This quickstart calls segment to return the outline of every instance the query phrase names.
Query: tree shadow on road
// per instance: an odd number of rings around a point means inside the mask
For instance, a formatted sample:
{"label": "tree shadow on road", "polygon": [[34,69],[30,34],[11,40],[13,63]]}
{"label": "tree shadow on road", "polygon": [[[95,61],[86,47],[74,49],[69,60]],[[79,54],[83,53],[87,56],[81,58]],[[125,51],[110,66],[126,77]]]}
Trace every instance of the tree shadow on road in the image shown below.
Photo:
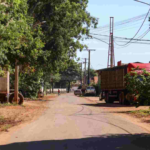
{"label": "tree shadow on road", "polygon": [[118,103],[111,104],[103,103],[98,103],[96,104],[80,104],[82,105],[94,107],[134,107],[136,106],[131,106],[121,105]]}
{"label": "tree shadow on road", "polygon": [[121,134],[119,135],[105,135],[97,137],[91,137],[80,139],[60,140],[39,141],[29,142],[15,143],[7,145],[0,146],[0,150],[44,150],[149,150],[150,148],[150,143],[149,145],[150,139],[150,135],[148,134],[139,134],[135,135],[125,134]]}

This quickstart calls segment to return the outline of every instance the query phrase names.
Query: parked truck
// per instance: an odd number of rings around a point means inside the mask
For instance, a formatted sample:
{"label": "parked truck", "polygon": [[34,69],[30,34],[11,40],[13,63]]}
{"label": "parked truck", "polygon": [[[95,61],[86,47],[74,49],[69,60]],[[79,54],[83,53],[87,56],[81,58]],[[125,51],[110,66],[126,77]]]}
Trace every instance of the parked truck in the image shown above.
{"label": "parked truck", "polygon": [[101,82],[101,99],[99,100],[105,99],[106,103],[112,103],[115,101],[119,101],[120,104],[123,104],[130,103],[131,97],[133,96],[131,96],[126,88],[126,83],[125,78],[124,78],[126,74],[134,70],[131,70],[135,68],[137,69],[133,72],[136,72],[140,74],[141,71],[142,73],[142,69],[144,69],[149,72],[150,72],[150,63],[137,63],[121,64],[121,60],[119,63],[118,61],[118,66],[111,68],[109,68],[98,70],[97,71],[99,75],[99,78]]}

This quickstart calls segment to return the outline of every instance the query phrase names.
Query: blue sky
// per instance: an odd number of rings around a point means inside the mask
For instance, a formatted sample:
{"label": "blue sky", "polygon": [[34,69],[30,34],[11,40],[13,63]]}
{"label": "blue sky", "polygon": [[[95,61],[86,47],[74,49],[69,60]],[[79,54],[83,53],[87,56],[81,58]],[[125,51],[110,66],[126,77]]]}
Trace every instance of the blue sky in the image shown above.
{"label": "blue sky", "polygon": [[[147,13],[149,9],[149,6],[136,2],[133,0],[89,0],[88,8],[87,9],[93,17],[99,18],[99,23],[98,27],[103,26],[109,24],[109,21],[110,17],[114,17],[115,22],[117,22],[132,18]],[[136,44],[132,44],[127,47],[123,48],[116,45],[115,46],[115,63],[116,65],[118,61],[122,60],[122,63],[137,62],[141,62],[148,63],[150,60],[150,45]],[[94,39],[90,39],[83,42],[83,43],[88,45],[89,48],[96,49],[96,51],[91,53],[91,67],[94,69],[98,69],[105,68],[107,67],[108,49],[108,45],[99,41]],[[119,29],[114,31],[114,36],[125,37],[132,38],[135,34],[139,28],[142,23],[144,19],[142,20],[133,24],[130,24]],[[138,37],[148,29],[150,24],[147,19],[139,34],[136,36]],[[81,52],[77,51],[77,56],[81,58],[88,58],[88,52],[85,51]],[[99,30],[91,30],[91,33],[103,34],[104,35],[109,35],[109,32],[103,32]],[[145,39],[149,39],[150,41],[150,33],[143,38]],[[150,2],[147,0],[145,0],[146,3]],[[103,37],[96,36],[96,37],[101,38]],[[122,44],[124,43],[120,43],[118,44]],[[109,42],[108,39],[107,42]]]}

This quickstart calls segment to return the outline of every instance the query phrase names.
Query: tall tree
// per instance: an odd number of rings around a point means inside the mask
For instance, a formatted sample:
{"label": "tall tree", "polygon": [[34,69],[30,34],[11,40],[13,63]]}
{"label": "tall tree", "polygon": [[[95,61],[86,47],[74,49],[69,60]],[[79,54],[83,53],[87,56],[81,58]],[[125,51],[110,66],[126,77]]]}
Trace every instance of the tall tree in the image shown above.
{"label": "tall tree", "polygon": [[37,60],[38,56],[42,53],[41,49],[42,49],[44,45],[41,40],[42,32],[40,31],[40,27],[37,25],[35,28],[33,25],[33,17],[29,17],[27,11],[28,13],[28,8],[27,1],[25,0],[5,0],[4,2],[0,2],[0,65],[10,65],[14,67],[16,60],[18,61],[18,64],[23,64],[28,63],[26,64],[32,63],[32,62]]}
{"label": "tall tree", "polygon": [[[35,17],[35,22],[37,23],[41,22],[40,23],[44,22],[46,23],[42,24],[42,29],[45,36],[43,40],[44,40],[45,44],[44,50],[45,52],[45,57],[46,63],[52,64],[50,65],[53,66],[53,69],[59,68],[63,69],[65,65],[69,63],[65,63],[68,59],[76,56],[76,50],[78,49],[82,50],[86,45],[82,45],[80,41],[84,39],[89,33],[89,27],[94,26],[92,27],[96,27],[97,21],[95,18],[90,16],[90,15],[86,10],[88,2],[88,0],[34,0],[28,0],[29,7],[29,11],[28,11],[30,15]],[[41,58],[38,60],[43,62],[45,61]]]}

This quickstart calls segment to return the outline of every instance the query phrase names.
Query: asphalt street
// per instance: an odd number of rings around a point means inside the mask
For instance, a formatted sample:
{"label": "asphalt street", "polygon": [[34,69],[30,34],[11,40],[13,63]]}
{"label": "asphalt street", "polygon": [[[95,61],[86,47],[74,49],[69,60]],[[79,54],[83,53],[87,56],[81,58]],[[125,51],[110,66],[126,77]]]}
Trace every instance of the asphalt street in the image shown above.
{"label": "asphalt street", "polygon": [[117,150],[130,150],[128,149],[137,150],[150,150],[150,136],[147,131],[140,127],[132,123],[128,120],[120,116],[115,115],[100,107],[95,107],[95,105],[92,106],[93,102],[91,102],[83,98],[80,98],[71,94],[63,94],[58,97],[55,101],[50,101],[47,106],[48,106],[48,110],[37,120],[29,124],[13,133],[11,137],[8,141],[6,145],[0,146],[0,150],[6,150],[10,149],[19,150],[29,150],[33,149],[38,150]]}

